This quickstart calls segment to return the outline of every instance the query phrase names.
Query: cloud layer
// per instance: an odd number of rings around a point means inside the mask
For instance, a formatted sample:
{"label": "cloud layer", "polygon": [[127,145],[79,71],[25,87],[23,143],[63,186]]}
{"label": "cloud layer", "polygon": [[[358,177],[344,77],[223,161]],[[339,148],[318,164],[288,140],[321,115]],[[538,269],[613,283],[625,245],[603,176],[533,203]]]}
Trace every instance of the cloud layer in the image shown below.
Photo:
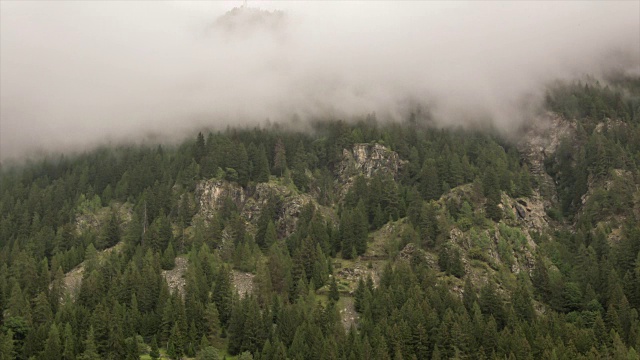
{"label": "cloud layer", "polygon": [[207,126],[245,124],[270,120],[285,121],[295,115],[303,119],[328,116],[348,118],[376,111],[379,119],[393,119],[406,115],[408,105],[428,104],[440,123],[456,123],[489,119],[500,128],[512,128],[525,119],[524,105],[534,104],[544,84],[556,78],[569,78],[619,68],[640,74],[640,2],[633,2],[398,2],[249,2],[249,7],[284,11],[284,23],[276,28],[258,26],[231,33],[216,26],[216,19],[241,3],[177,2],[2,2],[0,14],[0,159],[23,156],[37,150],[53,151],[76,149],[110,141],[126,141],[154,134],[168,138]]}

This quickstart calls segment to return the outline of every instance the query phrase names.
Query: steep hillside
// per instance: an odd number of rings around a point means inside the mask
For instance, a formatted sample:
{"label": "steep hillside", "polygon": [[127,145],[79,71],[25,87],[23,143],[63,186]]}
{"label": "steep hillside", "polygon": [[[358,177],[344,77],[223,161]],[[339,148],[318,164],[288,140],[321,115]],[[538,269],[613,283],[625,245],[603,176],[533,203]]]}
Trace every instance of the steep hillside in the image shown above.
{"label": "steep hillside", "polygon": [[136,358],[164,353],[175,359],[216,353],[264,359],[304,358],[359,359],[495,358],[634,359],[640,346],[640,107],[639,86],[613,82],[606,86],[595,83],[568,83],[550,87],[545,110],[517,136],[506,139],[487,130],[436,129],[413,120],[397,124],[321,122],[310,132],[287,132],[278,127],[227,130],[202,134],[175,147],[141,145],[101,150],[2,169],[0,185],[0,356],[18,359],[81,358]]}

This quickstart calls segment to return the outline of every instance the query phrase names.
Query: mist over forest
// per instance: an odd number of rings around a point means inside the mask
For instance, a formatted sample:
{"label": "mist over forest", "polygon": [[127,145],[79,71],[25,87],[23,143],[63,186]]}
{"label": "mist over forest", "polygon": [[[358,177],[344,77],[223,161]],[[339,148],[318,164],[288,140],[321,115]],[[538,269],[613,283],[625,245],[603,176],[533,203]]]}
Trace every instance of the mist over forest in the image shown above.
{"label": "mist over forest", "polygon": [[0,159],[20,158],[40,153],[89,149],[99,144],[138,141],[147,137],[166,142],[179,141],[199,129],[280,122],[303,130],[311,119],[358,119],[374,113],[379,121],[400,121],[419,109],[431,116],[438,125],[490,124],[506,133],[515,130],[541,109],[545,86],[558,79],[574,79],[591,76],[604,81],[610,72],[640,73],[639,2],[341,2],[249,2],[246,8],[239,2],[53,2],[1,2],[0,20]]}
{"label": "mist over forest", "polygon": [[565,360],[640,359],[640,1],[354,2],[296,2],[0,1],[0,360],[285,360],[560,359]]}

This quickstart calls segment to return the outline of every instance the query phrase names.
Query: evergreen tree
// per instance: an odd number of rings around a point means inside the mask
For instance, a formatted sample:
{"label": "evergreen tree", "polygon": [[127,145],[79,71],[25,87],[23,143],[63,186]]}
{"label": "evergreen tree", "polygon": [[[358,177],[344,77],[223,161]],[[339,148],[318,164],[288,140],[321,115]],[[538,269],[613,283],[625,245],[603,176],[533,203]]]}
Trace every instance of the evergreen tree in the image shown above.
{"label": "evergreen tree", "polygon": [[495,171],[486,171],[483,181],[483,188],[484,194],[486,198],[485,207],[486,216],[490,219],[494,221],[499,221],[502,217],[502,212],[499,206],[501,202],[501,196],[500,189],[497,177]]}
{"label": "evergreen tree", "polygon": [[280,176],[282,176],[287,168],[287,164],[286,151],[285,146],[282,139],[278,139],[275,145],[274,153],[274,157],[273,170]]}
{"label": "evergreen tree", "polygon": [[194,146],[193,155],[194,158],[197,163],[201,163],[202,160],[206,153],[205,141],[204,136],[200,131],[197,136],[196,141]]}
{"label": "evergreen tree", "polygon": [[331,281],[329,287],[329,295],[328,295],[330,300],[336,302],[338,301],[340,297],[337,284],[335,277],[336,276],[331,276]]}
{"label": "evergreen tree", "polygon": [[171,359],[178,360],[182,358],[184,354],[184,335],[181,330],[177,323],[173,326],[168,340],[167,349],[167,353]]}
{"label": "evergreen tree", "polygon": [[440,233],[440,229],[437,217],[437,212],[435,202],[432,201],[427,203],[423,203],[422,209],[420,215],[420,233],[423,246],[428,249],[433,248],[436,244],[437,239]]}
{"label": "evergreen tree", "polygon": [[216,305],[219,314],[220,322],[223,327],[227,327],[231,316],[232,306],[233,292],[229,270],[226,266],[223,265],[219,267],[215,280],[215,284],[213,294],[213,300]]}
{"label": "evergreen tree", "polygon": [[220,322],[218,310],[215,303],[210,303],[206,306],[205,315],[205,322],[206,320],[205,333],[209,335],[209,340],[212,342],[216,340],[219,334],[220,328]]}
{"label": "evergreen tree", "polygon": [[530,322],[534,320],[535,314],[532,302],[528,283],[528,279],[526,279],[524,273],[520,273],[518,277],[517,287],[513,293],[512,298],[514,309],[519,318],[525,321]]}
{"label": "evergreen tree", "polygon": [[138,345],[138,343],[136,337],[130,337],[125,340],[125,359],[128,360],[139,360],[140,358],[140,351]]}
{"label": "evergreen tree", "polygon": [[151,359],[155,360],[160,358],[160,354],[159,350],[156,336],[153,336],[151,343],[150,349],[150,353],[149,354]]}
{"label": "evergreen tree", "polygon": [[92,326],[90,326],[87,336],[84,342],[84,352],[79,356],[78,360],[97,360],[101,359],[100,355],[98,354],[96,345],[94,337],[94,330]]}
{"label": "evergreen tree", "polygon": [[219,360],[220,358],[218,352],[215,348],[211,346],[207,346],[207,347],[202,348],[196,357],[196,360]]}
{"label": "evergreen tree", "polygon": [[118,216],[116,210],[112,208],[110,216],[106,224],[103,228],[98,248],[102,249],[114,246],[116,244],[120,241],[121,234]]}
{"label": "evergreen tree", "polygon": [[169,242],[169,243],[162,256],[162,269],[165,270],[170,270],[174,268],[175,266],[175,253],[172,242]]}
{"label": "evergreen tree", "polygon": [[74,337],[70,323],[65,324],[64,332],[62,338],[63,345],[63,349],[62,360],[75,360],[75,354]]}
{"label": "evergreen tree", "polygon": [[47,338],[42,356],[43,359],[60,360],[62,359],[62,355],[63,349],[61,342],[60,335],[59,331],[55,323],[50,326],[48,338]]}
{"label": "evergreen tree", "polygon": [[262,143],[258,148],[255,156],[253,173],[255,174],[254,179],[257,182],[268,182],[270,174],[269,165],[267,156],[266,151]]}
{"label": "evergreen tree", "polygon": [[15,358],[14,343],[14,333],[10,329],[4,334],[0,333],[0,360],[11,360]]}

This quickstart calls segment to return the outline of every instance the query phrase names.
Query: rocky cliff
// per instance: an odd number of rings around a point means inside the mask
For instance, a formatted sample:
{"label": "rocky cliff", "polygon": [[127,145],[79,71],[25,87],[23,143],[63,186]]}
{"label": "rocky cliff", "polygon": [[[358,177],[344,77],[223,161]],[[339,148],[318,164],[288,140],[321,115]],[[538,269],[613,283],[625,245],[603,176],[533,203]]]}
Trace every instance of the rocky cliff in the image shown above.
{"label": "rocky cliff", "polygon": [[401,160],[397,153],[382,145],[378,144],[373,144],[362,143],[358,144],[354,144],[351,149],[343,149],[342,160],[337,168],[338,190],[338,194],[344,195],[350,187],[354,179],[360,175],[369,178],[378,173],[388,174],[396,178],[406,161]]}
{"label": "rocky cliff", "polygon": [[225,180],[211,179],[197,183],[195,194],[200,210],[198,215],[208,220],[229,201],[233,203],[239,211],[241,216],[247,223],[247,229],[250,233],[254,231],[261,213],[272,196],[278,196],[282,201],[276,215],[276,229],[280,237],[285,237],[294,232],[299,214],[302,208],[312,202],[328,219],[332,219],[334,216],[330,209],[319,205],[310,195],[297,192],[295,188],[274,182],[262,183],[242,189],[240,185]]}
{"label": "rocky cliff", "polygon": [[531,172],[536,178],[540,186],[541,193],[556,201],[555,182],[545,170],[545,160],[554,154],[558,147],[562,139],[574,136],[576,128],[575,122],[564,119],[560,115],[549,112],[538,117],[528,124],[523,135],[518,141],[518,150],[521,152],[523,159],[528,165]]}

